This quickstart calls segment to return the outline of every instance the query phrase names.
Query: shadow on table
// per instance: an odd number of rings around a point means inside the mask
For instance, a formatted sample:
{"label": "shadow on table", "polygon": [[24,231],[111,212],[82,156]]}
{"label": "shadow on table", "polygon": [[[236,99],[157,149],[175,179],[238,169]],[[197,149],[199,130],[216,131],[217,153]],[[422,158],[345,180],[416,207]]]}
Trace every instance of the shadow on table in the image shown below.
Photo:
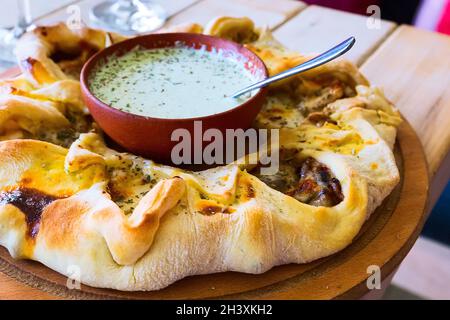
{"label": "shadow on table", "polygon": [[448,246],[450,246],[450,184],[449,182],[432,211],[426,223],[422,232],[423,236],[430,238]]}
{"label": "shadow on table", "polygon": [[386,290],[386,291],[383,297],[383,300],[424,300],[424,298],[418,296],[410,292],[399,287],[394,285],[390,285]]}

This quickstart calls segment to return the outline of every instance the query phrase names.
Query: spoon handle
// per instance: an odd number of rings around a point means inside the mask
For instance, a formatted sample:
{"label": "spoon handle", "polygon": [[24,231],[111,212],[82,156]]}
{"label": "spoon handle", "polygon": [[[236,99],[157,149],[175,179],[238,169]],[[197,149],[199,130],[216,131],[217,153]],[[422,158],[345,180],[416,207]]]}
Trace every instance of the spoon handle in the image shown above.
{"label": "spoon handle", "polygon": [[356,41],[354,37],[350,37],[350,38],[341,43],[316,57],[299,65],[295,67],[268,78],[262,81],[258,82],[239,91],[233,94],[232,97],[235,98],[243,94],[268,85],[272,83],[314,68],[324,64],[333,60],[344,54],[352,48]]}

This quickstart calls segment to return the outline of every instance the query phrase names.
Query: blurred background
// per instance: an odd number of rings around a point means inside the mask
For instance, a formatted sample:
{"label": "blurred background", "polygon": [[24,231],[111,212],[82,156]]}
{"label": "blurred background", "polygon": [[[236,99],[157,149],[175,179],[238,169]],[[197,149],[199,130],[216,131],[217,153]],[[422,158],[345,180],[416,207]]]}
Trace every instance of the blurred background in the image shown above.
{"label": "blurred background", "polygon": [[[450,283],[442,282],[438,279],[450,279],[450,185],[447,181],[446,188],[434,206],[420,238],[406,259],[393,281],[394,285],[388,290],[386,298],[450,298]],[[450,0],[302,0],[304,2],[363,15],[368,15],[367,8],[372,5],[378,5],[381,10],[381,18],[403,24],[411,24],[417,27],[450,35]],[[9,48],[14,44],[14,39],[44,17],[50,17],[56,12],[67,9],[67,14],[78,14],[68,9],[68,5],[81,2],[74,0],[1,0],[0,17],[0,71],[14,65],[8,52]],[[135,29],[145,33],[145,27],[157,28],[164,24],[167,15],[189,5],[187,1],[181,0],[177,1],[178,7],[174,8],[172,3],[169,9],[163,0],[152,2],[145,0],[123,0],[111,1],[104,4],[105,0],[83,0],[82,13],[83,21],[88,24],[114,29],[111,18],[111,5],[115,5],[114,13],[122,15],[126,19],[130,19],[130,15],[137,20],[132,24]],[[130,5],[138,5],[137,9],[140,14],[131,11]],[[90,11],[97,6],[98,10],[94,12]],[[144,3],[146,8],[138,7]],[[127,23],[125,27],[130,27],[131,23]],[[156,3],[160,6],[152,7]],[[449,172],[444,172],[447,177]],[[121,27],[116,25],[116,29]]]}
{"label": "blurred background", "polygon": [[303,0],[309,4],[315,4],[332,8],[365,15],[369,6],[374,5],[378,5],[381,9],[381,13],[382,19],[394,21],[400,24],[411,24],[421,28],[427,29],[447,34],[450,34],[450,1],[446,0],[357,0]]}

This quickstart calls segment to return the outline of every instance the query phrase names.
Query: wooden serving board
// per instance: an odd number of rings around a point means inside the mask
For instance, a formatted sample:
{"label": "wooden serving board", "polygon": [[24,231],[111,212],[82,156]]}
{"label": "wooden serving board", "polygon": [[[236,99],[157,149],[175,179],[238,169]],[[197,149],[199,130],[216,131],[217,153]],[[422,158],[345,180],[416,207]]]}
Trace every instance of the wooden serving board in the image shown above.
{"label": "wooden serving board", "polygon": [[[359,298],[368,292],[366,281],[369,275],[367,268],[372,265],[381,267],[381,279],[387,279],[400,263],[412,247],[420,232],[425,220],[429,181],[426,162],[420,141],[411,126],[405,121],[399,128],[395,154],[401,175],[401,182],[365,224],[353,243],[343,250],[331,256],[306,264],[293,264],[276,267],[261,275],[253,275],[233,272],[187,277],[162,290],[150,292],[123,292],[114,290],[94,288],[82,285],[80,290],[70,289],[66,286],[67,278],[37,262],[13,259],[5,248],[0,247],[0,271],[17,280],[33,287],[62,298],[91,299],[201,299],[209,298],[230,299],[314,299]],[[7,75],[17,74],[17,70],[10,70]]]}

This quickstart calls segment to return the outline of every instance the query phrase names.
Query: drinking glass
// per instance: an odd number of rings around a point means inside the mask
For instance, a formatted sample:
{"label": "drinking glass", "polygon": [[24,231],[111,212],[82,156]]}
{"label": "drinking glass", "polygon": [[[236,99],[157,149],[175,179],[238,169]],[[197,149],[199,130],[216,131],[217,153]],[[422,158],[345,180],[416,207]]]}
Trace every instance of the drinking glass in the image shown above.
{"label": "drinking glass", "polygon": [[18,10],[18,19],[15,27],[11,28],[0,28],[0,62],[2,66],[6,66],[11,65],[15,63],[15,58],[14,51],[17,41],[20,37],[32,24],[30,11],[29,0],[17,0]]}
{"label": "drinking glass", "polygon": [[151,1],[143,0],[118,0],[116,1],[105,1],[98,4],[93,7],[90,12],[90,18],[95,24],[102,28],[124,34],[148,33],[161,27],[165,22],[167,18],[167,14],[163,7]]}

